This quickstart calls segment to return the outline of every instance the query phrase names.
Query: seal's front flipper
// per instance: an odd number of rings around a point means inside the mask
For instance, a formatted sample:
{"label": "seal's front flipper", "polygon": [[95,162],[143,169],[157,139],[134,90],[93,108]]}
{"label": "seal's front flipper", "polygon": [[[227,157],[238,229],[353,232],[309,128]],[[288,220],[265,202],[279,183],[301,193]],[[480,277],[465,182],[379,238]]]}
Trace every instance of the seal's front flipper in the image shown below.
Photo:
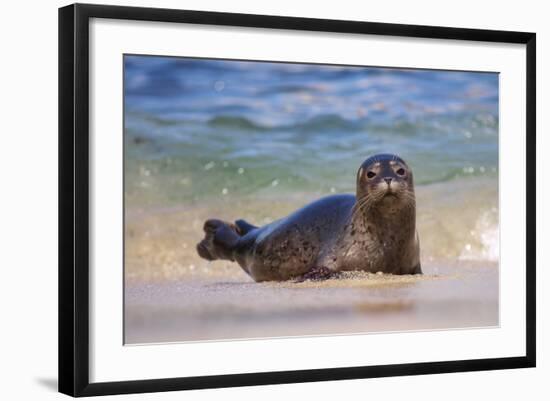
{"label": "seal's front flipper", "polygon": [[306,273],[298,277],[294,282],[300,283],[308,280],[311,281],[320,281],[325,280],[336,277],[338,273],[328,268],[320,266],[322,267],[315,267],[311,269]]}
{"label": "seal's front flipper", "polygon": [[249,223],[242,219],[235,221],[235,224],[238,228],[239,232],[241,235],[245,235],[252,230],[259,228]]}
{"label": "seal's front flipper", "polygon": [[415,268],[413,268],[412,274],[423,274],[421,267],[421,266],[420,262]]}
{"label": "seal's front flipper", "polygon": [[235,225],[216,219],[211,219],[206,221],[203,228],[205,233],[205,237],[197,246],[197,251],[200,256],[207,260],[225,259],[226,260],[234,261],[233,252],[240,238],[237,227]]}

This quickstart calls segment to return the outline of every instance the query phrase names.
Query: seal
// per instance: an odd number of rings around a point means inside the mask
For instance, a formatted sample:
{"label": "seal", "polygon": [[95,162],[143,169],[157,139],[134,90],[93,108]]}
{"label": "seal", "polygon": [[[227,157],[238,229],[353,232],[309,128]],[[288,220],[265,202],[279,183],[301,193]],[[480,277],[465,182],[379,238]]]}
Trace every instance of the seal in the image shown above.
{"label": "seal", "polygon": [[416,205],[412,171],[402,158],[391,154],[380,154],[367,158],[358,169],[356,180],[356,194],[340,194],[322,198],[296,211],[288,216],[261,227],[257,227],[243,220],[237,220],[234,224],[215,219],[207,220],[204,225],[205,238],[197,245],[197,251],[202,258],[209,260],[218,259],[236,261],[250,277],[257,281],[312,280],[328,278],[341,271],[353,270],[394,274],[421,274],[419,240],[416,228]]}

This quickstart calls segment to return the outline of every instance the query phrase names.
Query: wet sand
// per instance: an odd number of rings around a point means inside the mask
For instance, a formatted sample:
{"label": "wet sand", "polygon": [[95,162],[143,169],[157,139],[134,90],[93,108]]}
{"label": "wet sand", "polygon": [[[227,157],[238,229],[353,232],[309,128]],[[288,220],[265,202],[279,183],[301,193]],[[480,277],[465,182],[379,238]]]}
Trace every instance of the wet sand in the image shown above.
{"label": "wet sand", "polygon": [[397,276],[362,273],[351,273],[341,278],[318,282],[290,283],[254,283],[242,272],[233,273],[239,266],[211,266],[216,272],[212,274],[197,275],[193,278],[151,283],[134,283],[126,287],[126,343],[168,342],[310,335],[363,333],[368,332],[439,329],[498,326],[498,269],[496,265],[469,263],[441,266],[431,264],[425,267],[423,276]]}
{"label": "wet sand", "polygon": [[[397,276],[351,272],[342,277],[321,282],[255,283],[234,263],[222,261],[208,262],[199,258],[194,245],[202,238],[202,221],[211,216],[247,216],[254,223],[267,222],[275,216],[283,216],[308,200],[300,196],[283,199],[256,198],[254,203],[232,199],[234,210],[228,211],[226,203],[222,202],[173,208],[126,207],[125,271],[125,343],[130,344],[258,338],[272,337],[345,334],[371,332],[489,327],[498,325],[499,274],[497,261],[486,259],[487,253],[474,238],[476,230],[481,229],[477,213],[468,214],[460,197],[444,198],[447,190],[436,185],[419,191],[418,197],[424,207],[418,213],[424,276]],[[476,202],[483,203],[483,194],[477,186],[473,189],[478,195]],[[480,210],[470,198],[471,210]],[[444,199],[435,205],[433,199]]]}

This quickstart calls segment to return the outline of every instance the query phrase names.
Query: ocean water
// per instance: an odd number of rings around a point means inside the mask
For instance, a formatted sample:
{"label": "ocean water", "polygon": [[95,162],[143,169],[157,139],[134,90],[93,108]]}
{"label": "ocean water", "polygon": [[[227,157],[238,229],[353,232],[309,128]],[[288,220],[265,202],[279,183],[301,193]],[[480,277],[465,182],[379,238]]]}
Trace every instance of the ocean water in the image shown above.
{"label": "ocean water", "polygon": [[124,56],[125,150],[125,201],[128,224],[145,213],[159,217],[149,221],[159,231],[174,217],[161,217],[171,210],[180,213],[178,223],[189,228],[179,242],[191,250],[201,235],[202,219],[215,212],[217,217],[232,220],[244,217],[257,224],[271,221],[320,196],[333,193],[354,192],[356,170],[363,160],[378,152],[398,153],[413,169],[417,194],[418,225],[425,258],[451,258],[455,260],[498,260],[498,74],[487,73],[238,61],[144,56]]}

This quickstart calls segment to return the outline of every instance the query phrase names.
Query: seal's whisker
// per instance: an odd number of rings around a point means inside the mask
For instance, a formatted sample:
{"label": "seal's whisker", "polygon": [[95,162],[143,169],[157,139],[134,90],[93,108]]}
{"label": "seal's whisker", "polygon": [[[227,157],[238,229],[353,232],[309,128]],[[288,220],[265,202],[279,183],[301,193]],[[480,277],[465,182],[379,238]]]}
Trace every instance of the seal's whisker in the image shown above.
{"label": "seal's whisker", "polygon": [[361,202],[357,202],[354,207],[353,214],[354,217],[363,210],[365,206],[367,206],[370,202],[368,198],[366,199],[365,199]]}

